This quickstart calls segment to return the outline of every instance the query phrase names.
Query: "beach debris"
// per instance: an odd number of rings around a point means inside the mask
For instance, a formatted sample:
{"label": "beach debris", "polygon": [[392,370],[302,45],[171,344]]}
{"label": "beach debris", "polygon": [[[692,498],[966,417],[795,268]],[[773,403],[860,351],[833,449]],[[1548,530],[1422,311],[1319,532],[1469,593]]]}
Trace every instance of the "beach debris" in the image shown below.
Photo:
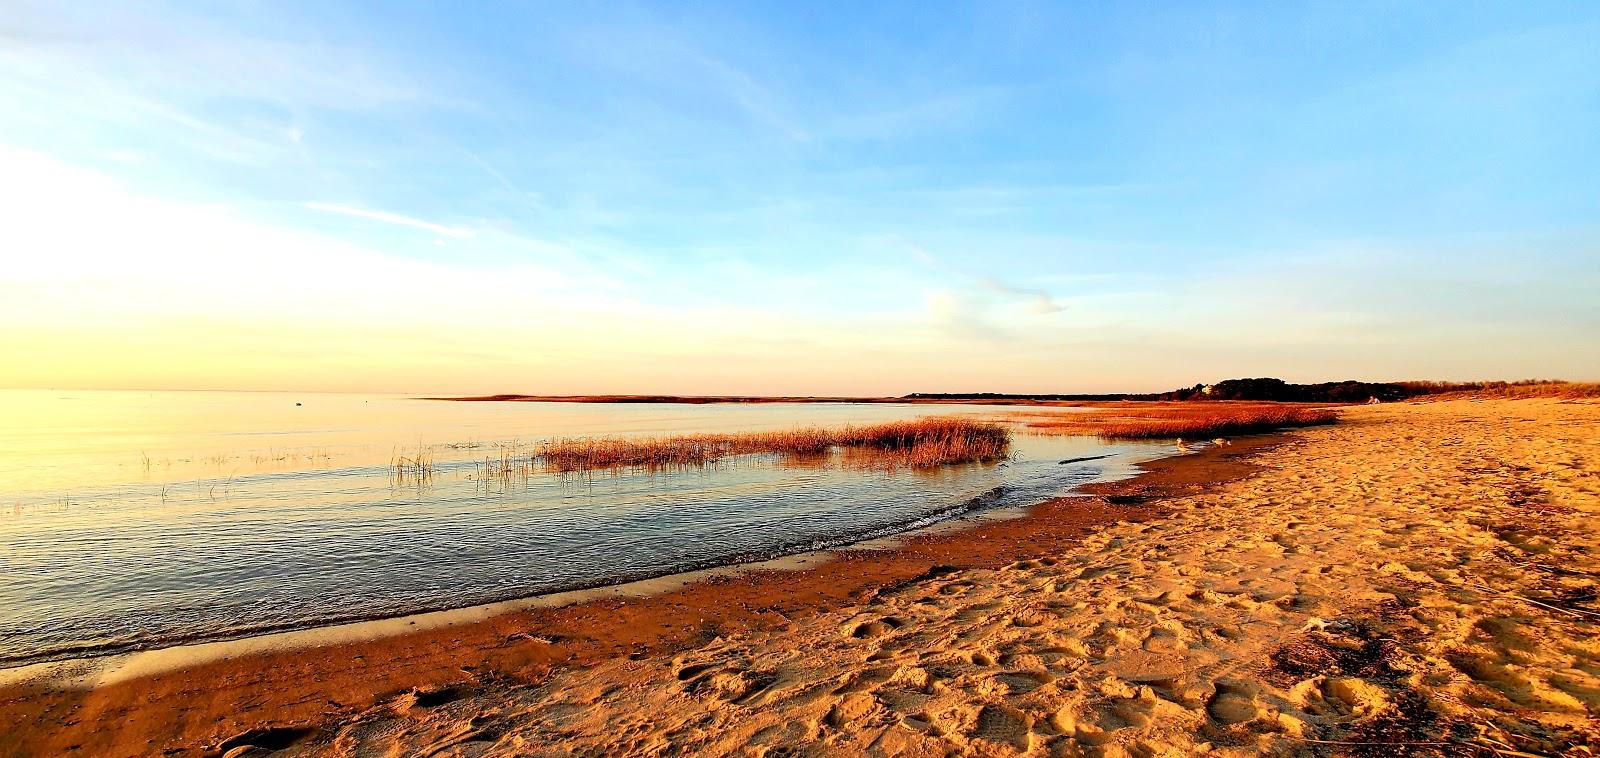
{"label": "beach debris", "polygon": [[284,726],[267,726],[248,730],[223,741],[216,746],[215,751],[226,758],[242,758],[246,756],[263,755],[290,747],[313,734],[315,730],[308,727]]}
{"label": "beach debris", "polygon": [[1314,630],[1339,634],[1349,633],[1358,629],[1357,624],[1347,619],[1337,619],[1327,620],[1317,617],[1312,617],[1299,631],[1303,633]]}
{"label": "beach debris", "polygon": [[247,744],[234,747],[223,754],[222,758],[256,758],[269,755],[274,752],[265,748],[254,745]]}

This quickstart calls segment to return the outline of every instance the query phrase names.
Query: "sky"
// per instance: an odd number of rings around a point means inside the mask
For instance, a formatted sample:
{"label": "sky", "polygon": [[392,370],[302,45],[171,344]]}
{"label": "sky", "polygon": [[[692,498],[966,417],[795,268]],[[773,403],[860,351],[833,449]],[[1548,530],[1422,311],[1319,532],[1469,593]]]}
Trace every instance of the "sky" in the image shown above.
{"label": "sky", "polygon": [[1249,375],[1300,380],[1600,378],[1600,3],[1253,3],[65,3],[1,0],[0,17],[0,387],[299,390],[464,393],[897,394],[920,391],[1077,392],[1158,390]]}

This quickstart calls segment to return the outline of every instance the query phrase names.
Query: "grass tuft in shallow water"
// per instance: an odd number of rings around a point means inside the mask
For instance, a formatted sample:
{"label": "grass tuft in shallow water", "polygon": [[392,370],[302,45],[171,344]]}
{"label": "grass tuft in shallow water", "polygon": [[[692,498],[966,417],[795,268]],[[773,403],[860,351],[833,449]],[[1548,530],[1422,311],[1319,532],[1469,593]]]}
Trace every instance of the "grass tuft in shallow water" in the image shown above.
{"label": "grass tuft in shallow water", "polygon": [[432,451],[420,445],[416,452],[410,455],[395,453],[391,459],[391,479],[394,484],[400,486],[421,486],[431,483],[437,470]]}

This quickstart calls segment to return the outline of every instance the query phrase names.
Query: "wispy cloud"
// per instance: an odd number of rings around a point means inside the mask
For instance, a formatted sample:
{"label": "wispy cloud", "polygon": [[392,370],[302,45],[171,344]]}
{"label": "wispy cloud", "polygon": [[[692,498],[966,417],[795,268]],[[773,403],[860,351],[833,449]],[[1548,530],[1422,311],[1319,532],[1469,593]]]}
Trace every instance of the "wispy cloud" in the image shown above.
{"label": "wispy cloud", "polygon": [[603,25],[582,25],[567,32],[563,41],[583,63],[617,76],[621,87],[645,87],[654,94],[652,100],[667,112],[692,119],[713,118],[723,122],[727,114],[734,113],[750,124],[800,144],[813,139],[804,114],[807,109],[783,83],[781,59],[730,38],[750,31],[739,26],[740,33],[705,19],[685,24],[679,19],[669,23],[649,12],[636,14],[624,13],[625,19],[611,18]]}
{"label": "wispy cloud", "polygon": [[922,97],[895,97],[896,93],[885,93],[892,98],[886,102],[874,100],[871,107],[847,109],[827,120],[822,130],[824,138],[865,141],[903,139],[906,135],[942,131],[954,131],[969,127],[993,116],[1003,108],[1014,94],[1014,86],[986,86],[953,90]]}
{"label": "wispy cloud", "polygon": [[533,193],[525,193],[515,185],[499,170],[485,160],[480,155],[465,147],[461,147],[463,152],[471,162],[493,178],[507,191],[521,195],[525,195]]}
{"label": "wispy cloud", "polygon": [[944,274],[955,276],[970,282],[972,287],[994,298],[1013,304],[1022,304],[1024,312],[1035,315],[1046,315],[1060,312],[1066,309],[1066,305],[1045,289],[1014,286],[989,275],[976,275],[947,263],[938,256],[916,245],[907,243],[906,247],[911,256],[929,268]]}
{"label": "wispy cloud", "polygon": [[469,238],[474,235],[471,230],[443,225],[400,214],[388,212],[320,202],[304,202],[303,207],[314,210],[423,230],[439,235],[457,238]]}
{"label": "wispy cloud", "polygon": [[1012,286],[1001,282],[991,277],[980,277],[977,284],[987,292],[1010,298],[1023,299],[1027,312],[1041,315],[1059,312],[1065,310],[1065,306],[1044,290]]}
{"label": "wispy cloud", "polygon": [[709,75],[708,79],[719,84],[722,92],[751,118],[776,130],[792,141],[802,142],[810,140],[810,133],[792,117],[786,113],[787,109],[780,98],[769,88],[745,71],[703,52],[691,51],[688,56]]}
{"label": "wispy cloud", "polygon": [[114,89],[133,79],[148,96],[190,101],[214,97],[242,98],[291,107],[316,107],[345,111],[430,100],[433,95],[393,60],[372,48],[315,39],[285,38],[279,30],[309,21],[267,6],[231,19],[225,14],[169,6],[157,9],[122,6],[95,10],[52,4],[36,6],[34,14],[24,13],[8,35],[35,43],[16,56],[21,62],[42,64],[51,80],[70,88],[92,84]]}

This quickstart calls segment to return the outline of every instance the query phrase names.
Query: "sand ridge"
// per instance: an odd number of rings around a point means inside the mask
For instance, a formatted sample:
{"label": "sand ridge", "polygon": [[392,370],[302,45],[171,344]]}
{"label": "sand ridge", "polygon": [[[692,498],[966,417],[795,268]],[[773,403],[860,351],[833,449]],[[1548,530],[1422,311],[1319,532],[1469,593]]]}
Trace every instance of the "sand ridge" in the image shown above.
{"label": "sand ridge", "polygon": [[[939,755],[1438,754],[1591,754],[1600,730],[1600,648],[1595,519],[1600,508],[1600,404],[1543,400],[1413,404],[1351,408],[1338,426],[1297,432],[1297,441],[1258,455],[1263,473],[1175,502],[1166,520],[1113,525],[1072,549],[999,568],[934,571],[849,607],[768,631],[725,636],[679,656],[616,660],[558,673],[538,685],[433,689],[387,701],[286,747],[284,755]],[[220,746],[242,756],[272,736]]]}

